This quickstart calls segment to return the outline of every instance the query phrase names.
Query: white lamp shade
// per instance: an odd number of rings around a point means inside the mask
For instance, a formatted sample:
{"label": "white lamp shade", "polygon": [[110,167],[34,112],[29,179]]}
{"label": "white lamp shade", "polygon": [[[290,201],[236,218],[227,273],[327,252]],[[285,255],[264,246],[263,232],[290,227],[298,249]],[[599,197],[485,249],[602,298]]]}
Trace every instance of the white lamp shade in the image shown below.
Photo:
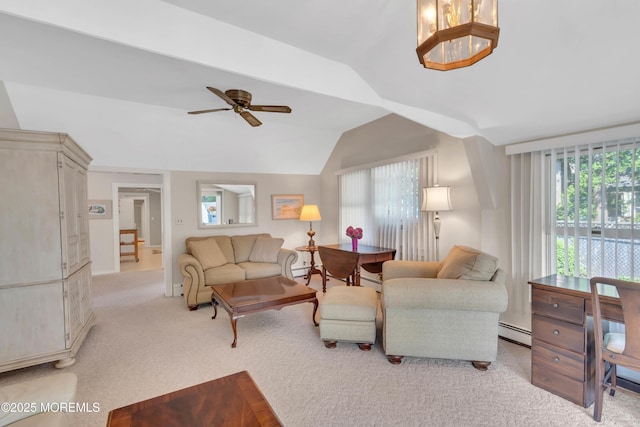
{"label": "white lamp shade", "polygon": [[423,188],[423,198],[422,211],[448,211],[452,209],[450,197],[450,187],[443,187],[435,186],[437,187]]}
{"label": "white lamp shade", "polygon": [[299,220],[304,221],[321,221],[321,216],[317,205],[303,205]]}

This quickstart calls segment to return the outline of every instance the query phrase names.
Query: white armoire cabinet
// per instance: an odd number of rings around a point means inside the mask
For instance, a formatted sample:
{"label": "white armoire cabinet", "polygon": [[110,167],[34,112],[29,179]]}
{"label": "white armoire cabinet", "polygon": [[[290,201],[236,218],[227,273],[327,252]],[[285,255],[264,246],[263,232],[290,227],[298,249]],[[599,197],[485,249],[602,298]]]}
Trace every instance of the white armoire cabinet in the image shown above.
{"label": "white armoire cabinet", "polygon": [[78,144],[65,134],[0,129],[0,326],[0,372],[56,360],[56,367],[62,368],[74,363],[76,354],[95,320],[92,304],[87,192],[87,168],[92,159]]}

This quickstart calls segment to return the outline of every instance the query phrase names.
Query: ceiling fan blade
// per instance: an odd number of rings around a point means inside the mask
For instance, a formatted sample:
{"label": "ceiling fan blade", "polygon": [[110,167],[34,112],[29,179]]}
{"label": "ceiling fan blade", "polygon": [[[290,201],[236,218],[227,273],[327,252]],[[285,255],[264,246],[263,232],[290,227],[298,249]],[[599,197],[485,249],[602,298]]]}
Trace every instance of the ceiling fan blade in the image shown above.
{"label": "ceiling fan blade", "polygon": [[223,92],[218,89],[211,87],[207,87],[207,89],[218,96],[225,101],[225,102],[233,107],[237,106],[238,104],[229,97]]}
{"label": "ceiling fan blade", "polygon": [[250,125],[254,127],[259,126],[262,124],[257,118],[247,111],[243,111],[239,113]]}
{"label": "ceiling fan blade", "polygon": [[247,108],[252,111],[274,112],[281,113],[289,113],[292,111],[290,107],[286,106],[282,106],[262,105],[251,105]]}
{"label": "ceiling fan blade", "polygon": [[211,109],[205,110],[191,111],[187,113],[189,114],[198,114],[214,112],[220,111],[224,111],[233,110],[230,108],[221,108],[217,109]]}

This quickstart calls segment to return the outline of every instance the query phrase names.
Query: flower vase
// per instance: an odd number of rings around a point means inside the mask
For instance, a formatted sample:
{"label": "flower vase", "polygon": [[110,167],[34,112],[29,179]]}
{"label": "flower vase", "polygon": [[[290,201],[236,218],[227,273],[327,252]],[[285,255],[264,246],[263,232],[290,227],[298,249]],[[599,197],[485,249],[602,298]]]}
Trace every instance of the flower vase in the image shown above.
{"label": "flower vase", "polygon": [[358,248],[358,239],[354,238],[352,238],[352,250],[353,252],[357,252]]}

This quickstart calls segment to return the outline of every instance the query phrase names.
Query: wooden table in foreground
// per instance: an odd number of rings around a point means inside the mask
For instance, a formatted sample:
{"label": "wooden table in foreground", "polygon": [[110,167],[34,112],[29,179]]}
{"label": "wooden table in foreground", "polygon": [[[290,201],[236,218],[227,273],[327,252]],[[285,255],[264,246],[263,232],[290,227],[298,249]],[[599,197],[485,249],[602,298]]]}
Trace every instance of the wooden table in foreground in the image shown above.
{"label": "wooden table in foreground", "polygon": [[217,315],[217,301],[229,314],[234,336],[231,348],[236,348],[237,338],[237,319],[247,314],[274,309],[279,309],[285,306],[307,302],[314,303],[312,318],[314,325],[319,326],[315,320],[318,304],[315,290],[283,276],[267,278],[250,280],[214,286],[212,288],[212,303],[214,310],[213,320]]}
{"label": "wooden table in foreground", "polygon": [[[359,245],[357,252],[359,253],[358,261],[354,275],[354,286],[360,286],[360,267],[371,273],[378,274],[382,272],[382,264],[384,261],[393,260],[396,253],[396,249],[387,248],[363,245]],[[341,252],[353,252],[351,243],[346,244],[322,245],[322,247],[327,249],[336,254],[329,259],[322,259],[322,263],[331,262],[339,262]],[[323,279],[323,292],[326,292],[326,283]]]}
{"label": "wooden table in foreground", "polygon": [[[593,328],[592,309],[589,279],[554,274],[549,276],[529,281],[532,289],[532,338],[531,383],[586,408],[593,403],[595,390],[595,347]],[[599,293],[605,296],[601,298],[601,309],[603,318],[617,322],[623,322],[621,304],[614,287],[599,285]]]}
{"label": "wooden table in foreground", "polygon": [[107,427],[179,427],[207,427],[222,426],[229,427],[270,426],[282,426],[282,424],[261,392],[247,371],[244,371],[153,398],[110,411],[107,422]]}

